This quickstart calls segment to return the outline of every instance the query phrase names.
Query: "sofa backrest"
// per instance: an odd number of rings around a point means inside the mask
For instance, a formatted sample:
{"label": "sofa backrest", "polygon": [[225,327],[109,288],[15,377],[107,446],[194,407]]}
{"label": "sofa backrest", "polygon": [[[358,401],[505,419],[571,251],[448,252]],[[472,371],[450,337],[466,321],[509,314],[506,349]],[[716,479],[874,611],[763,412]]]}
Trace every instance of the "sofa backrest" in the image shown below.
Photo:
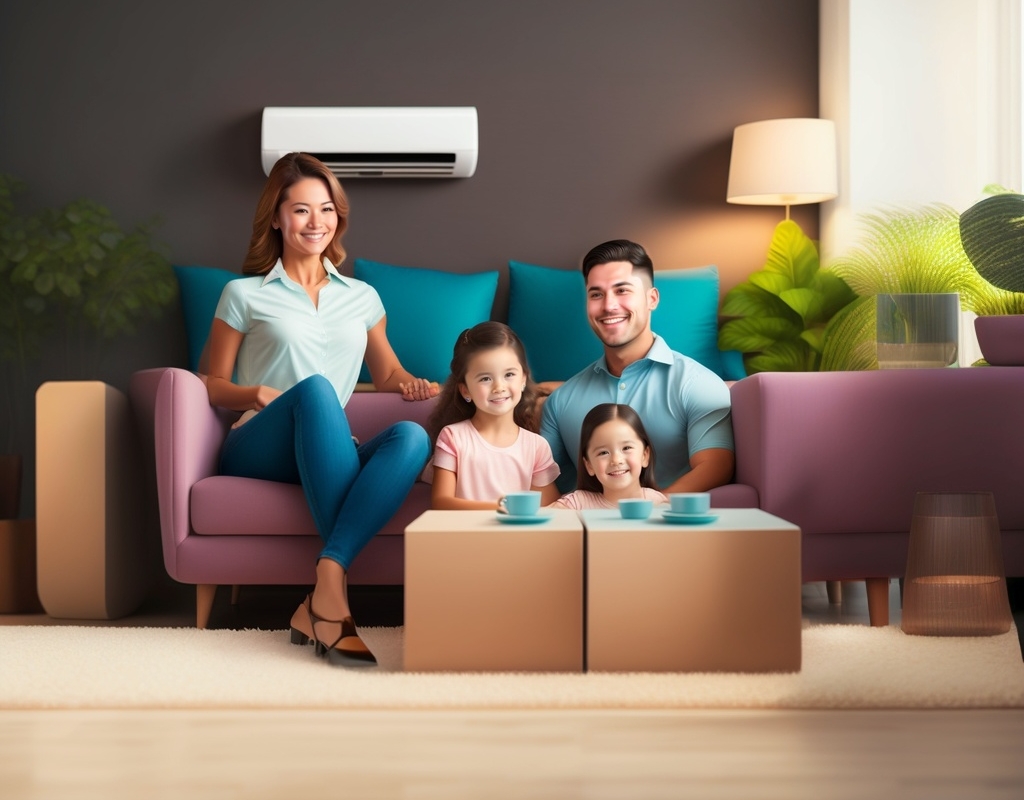
{"label": "sofa backrest", "polygon": [[910,526],[917,491],[993,491],[1002,530],[1024,530],[1024,368],[975,367],[965,368],[806,373],[757,373],[731,386],[737,463],[735,482],[753,485],[759,493],[761,508],[800,525],[804,533],[907,532]]}

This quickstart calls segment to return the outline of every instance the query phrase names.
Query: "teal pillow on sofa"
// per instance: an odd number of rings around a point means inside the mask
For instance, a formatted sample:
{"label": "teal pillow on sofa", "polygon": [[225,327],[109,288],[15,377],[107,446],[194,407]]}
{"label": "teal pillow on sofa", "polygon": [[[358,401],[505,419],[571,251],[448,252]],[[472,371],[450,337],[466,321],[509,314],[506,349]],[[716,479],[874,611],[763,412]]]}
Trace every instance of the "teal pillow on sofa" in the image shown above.
{"label": "teal pillow on sofa", "polygon": [[[404,368],[416,376],[442,382],[447,378],[454,345],[458,336],[463,330],[490,318],[498,282],[498,272],[456,273],[421,268],[396,266],[358,258],[354,262],[354,276],[372,285],[380,296],[386,310],[388,338]],[[364,363],[359,380],[364,383],[372,380]]]}
{"label": "teal pillow on sofa", "polygon": [[197,371],[201,355],[209,334],[217,305],[224,287],[229,281],[243,277],[243,275],[219,268],[196,266],[180,266],[173,266],[179,285],[182,310],[187,341],[188,363],[190,371]]}
{"label": "teal pillow on sofa", "polygon": [[601,357],[603,351],[600,341],[590,328],[586,313],[585,282],[579,269],[566,270],[509,261],[510,286],[508,324],[523,341],[533,381],[564,381]]}
{"label": "teal pillow on sofa", "polygon": [[724,378],[724,370],[718,344],[719,273],[715,265],[674,270],[655,270],[654,283],[660,294],[659,304],[652,316],[652,330],[663,338],[672,349],[694,359]]}

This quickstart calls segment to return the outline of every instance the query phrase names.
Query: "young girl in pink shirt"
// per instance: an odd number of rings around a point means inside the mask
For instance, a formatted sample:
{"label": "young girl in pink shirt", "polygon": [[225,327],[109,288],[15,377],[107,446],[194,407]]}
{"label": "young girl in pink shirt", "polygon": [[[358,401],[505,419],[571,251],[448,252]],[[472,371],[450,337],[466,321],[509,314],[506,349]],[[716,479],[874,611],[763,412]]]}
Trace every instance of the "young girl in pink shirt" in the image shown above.
{"label": "young girl in pink shirt", "polygon": [[555,507],[575,509],[616,508],[619,499],[634,498],[652,499],[656,504],[669,502],[667,497],[656,488],[653,477],[655,456],[653,448],[639,416],[633,408],[622,404],[606,403],[595,406],[585,417],[581,427],[577,490],[563,496],[551,504]]}
{"label": "young girl in pink shirt", "polygon": [[498,499],[510,491],[540,490],[542,504],[549,504],[560,495],[553,482],[560,472],[546,440],[538,434],[535,416],[536,392],[530,378],[524,347],[514,331],[502,323],[490,321],[481,323],[461,333],[454,347],[449,377],[442,389],[427,428],[435,442],[433,461],[432,507],[436,509],[498,509]]}

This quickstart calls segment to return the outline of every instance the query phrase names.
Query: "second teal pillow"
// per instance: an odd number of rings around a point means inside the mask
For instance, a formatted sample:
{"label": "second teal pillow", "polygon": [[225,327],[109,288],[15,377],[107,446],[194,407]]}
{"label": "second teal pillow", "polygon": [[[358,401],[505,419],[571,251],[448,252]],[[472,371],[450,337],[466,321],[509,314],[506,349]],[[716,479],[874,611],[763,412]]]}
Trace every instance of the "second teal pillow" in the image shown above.
{"label": "second teal pillow", "polygon": [[[463,330],[490,318],[498,281],[498,272],[456,273],[420,268],[397,266],[356,258],[353,267],[355,277],[372,285],[380,296],[386,310],[388,338],[404,368],[415,376],[441,382],[447,379],[453,348],[458,336]],[[361,382],[370,382],[369,370],[364,366],[359,378]]]}

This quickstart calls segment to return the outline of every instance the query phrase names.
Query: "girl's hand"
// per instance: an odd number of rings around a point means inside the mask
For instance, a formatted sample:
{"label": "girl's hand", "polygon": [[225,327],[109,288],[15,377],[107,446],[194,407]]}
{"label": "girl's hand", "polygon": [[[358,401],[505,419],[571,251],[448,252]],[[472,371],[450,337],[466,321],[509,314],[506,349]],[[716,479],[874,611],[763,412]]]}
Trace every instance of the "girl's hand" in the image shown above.
{"label": "girl's hand", "polygon": [[411,401],[427,400],[437,395],[440,391],[439,383],[422,378],[415,378],[410,382],[404,382],[399,384],[403,399]]}

